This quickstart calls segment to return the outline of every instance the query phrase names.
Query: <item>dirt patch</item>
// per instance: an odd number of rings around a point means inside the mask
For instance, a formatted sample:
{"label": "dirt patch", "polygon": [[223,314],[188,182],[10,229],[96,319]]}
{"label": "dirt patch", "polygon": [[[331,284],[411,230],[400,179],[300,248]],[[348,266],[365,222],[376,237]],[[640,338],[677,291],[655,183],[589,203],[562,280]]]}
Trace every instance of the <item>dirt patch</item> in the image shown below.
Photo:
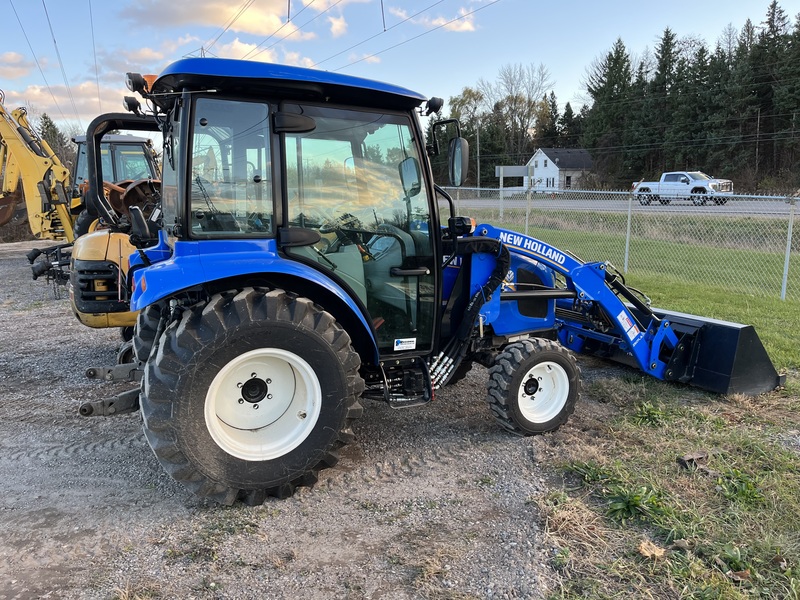
{"label": "dirt patch", "polygon": [[495,424],[484,401],[486,370],[476,367],[462,383],[441,392],[433,404],[397,412],[381,403],[366,402],[364,417],[354,427],[358,441],[345,448],[338,466],[323,472],[319,483],[287,500],[270,500],[261,507],[220,507],[197,500],[164,473],[143,438],[139,414],[86,419],[78,415],[79,404],[125,389],[84,378],[85,369],[113,363],[120,340],[117,330],[90,330],[77,322],[62,291],[60,300],[44,282],[31,280],[24,253],[36,244],[28,242],[0,245],[0,482],[0,599],[27,598],[195,597],[200,598],[534,598],[544,596],[549,549],[541,547],[540,517],[534,499],[546,489],[537,461],[537,442],[508,435]]}

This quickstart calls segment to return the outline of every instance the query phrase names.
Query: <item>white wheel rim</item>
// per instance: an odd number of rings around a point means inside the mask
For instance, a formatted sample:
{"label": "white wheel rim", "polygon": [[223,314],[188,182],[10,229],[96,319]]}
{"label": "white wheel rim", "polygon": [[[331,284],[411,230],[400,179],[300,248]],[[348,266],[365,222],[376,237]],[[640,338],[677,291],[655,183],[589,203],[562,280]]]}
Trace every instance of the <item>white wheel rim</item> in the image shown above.
{"label": "white wheel rim", "polygon": [[276,348],[261,348],[241,354],[226,364],[213,379],[205,398],[205,422],[210,435],[220,448],[232,456],[249,461],[261,461],[274,459],[286,454],[300,445],[314,429],[320,415],[322,396],[319,381],[311,366],[296,354]]}
{"label": "white wheel rim", "polygon": [[544,361],[537,364],[524,374],[518,392],[518,406],[523,417],[533,423],[546,423],[558,415],[566,403],[570,390],[569,376],[563,367],[557,363],[549,361]]}

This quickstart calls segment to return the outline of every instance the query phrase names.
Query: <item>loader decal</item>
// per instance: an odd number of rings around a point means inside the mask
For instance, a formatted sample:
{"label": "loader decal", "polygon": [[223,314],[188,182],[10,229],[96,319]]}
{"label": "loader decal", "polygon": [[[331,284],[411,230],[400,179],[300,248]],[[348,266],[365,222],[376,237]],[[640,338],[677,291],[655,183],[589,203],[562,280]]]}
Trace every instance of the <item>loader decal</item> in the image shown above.
{"label": "loader decal", "polygon": [[551,262],[561,265],[565,263],[566,259],[565,255],[557,250],[537,240],[524,235],[511,232],[499,232],[499,240],[508,245],[535,254],[547,259]]}

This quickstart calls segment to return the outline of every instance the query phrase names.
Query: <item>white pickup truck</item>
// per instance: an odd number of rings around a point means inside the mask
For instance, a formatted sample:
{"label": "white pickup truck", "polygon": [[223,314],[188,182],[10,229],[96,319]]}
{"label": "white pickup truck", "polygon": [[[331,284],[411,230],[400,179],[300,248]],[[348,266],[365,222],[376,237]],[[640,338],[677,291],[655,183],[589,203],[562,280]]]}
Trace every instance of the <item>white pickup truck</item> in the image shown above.
{"label": "white pickup truck", "polygon": [[713,178],[699,171],[690,172],[664,172],[658,182],[635,182],[632,191],[642,205],[650,205],[654,200],[664,204],[669,204],[672,200],[679,199],[690,200],[696,206],[705,205],[709,199],[718,205],[725,204],[733,192],[733,184],[730,180]]}

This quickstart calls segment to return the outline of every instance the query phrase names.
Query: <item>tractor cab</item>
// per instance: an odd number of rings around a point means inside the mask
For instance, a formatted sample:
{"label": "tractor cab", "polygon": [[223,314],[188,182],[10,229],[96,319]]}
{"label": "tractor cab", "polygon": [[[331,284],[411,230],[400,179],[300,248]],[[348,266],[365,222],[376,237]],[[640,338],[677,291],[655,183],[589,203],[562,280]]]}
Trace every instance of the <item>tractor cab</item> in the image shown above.
{"label": "tractor cab", "polygon": [[[403,88],[356,78],[282,66],[209,59],[185,59],[172,66],[153,83],[152,100],[164,113],[163,217],[160,250],[147,251],[148,256],[169,257],[169,263],[134,276],[133,307],[141,308],[179,291],[174,286],[225,288],[248,282],[291,287],[332,310],[337,318],[357,324],[360,334],[354,337],[363,361],[376,364],[385,357],[428,356],[436,345],[441,299],[441,234],[424,137],[416,114],[426,98]],[[180,278],[164,280],[180,265]],[[146,237],[156,238],[149,226]]]}

